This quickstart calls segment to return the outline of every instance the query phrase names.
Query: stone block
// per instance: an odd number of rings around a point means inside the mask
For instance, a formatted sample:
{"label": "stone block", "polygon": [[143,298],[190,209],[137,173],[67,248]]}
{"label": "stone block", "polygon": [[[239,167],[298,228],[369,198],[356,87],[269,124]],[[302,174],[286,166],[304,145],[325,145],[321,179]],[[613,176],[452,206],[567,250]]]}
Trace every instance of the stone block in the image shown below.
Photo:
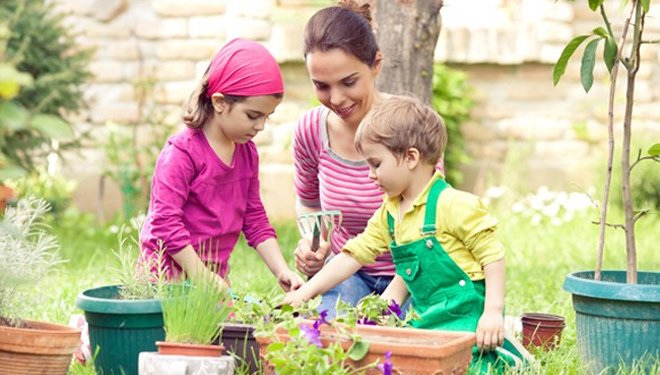
{"label": "stone block", "polygon": [[191,38],[211,38],[224,40],[226,37],[226,16],[200,16],[198,17],[191,17],[188,22],[188,33]]}
{"label": "stone block", "polygon": [[233,375],[236,367],[235,360],[231,356],[211,357],[179,356],[177,355],[163,355],[153,352],[142,352],[139,356],[139,375]]}
{"label": "stone block", "polygon": [[216,52],[223,44],[223,42],[218,40],[202,39],[184,39],[180,40],[167,40],[158,42],[156,49],[156,55],[159,59],[168,60],[190,60],[194,61],[201,60],[210,60]]}
{"label": "stone block", "polygon": [[229,1],[226,5],[226,14],[231,17],[245,17],[265,20],[269,18],[276,4],[276,0],[244,0],[240,1]]}
{"label": "stone block", "polygon": [[192,81],[186,81],[166,82],[157,86],[154,92],[154,98],[157,103],[164,104],[172,104],[181,105],[184,101],[188,99],[193,90],[197,87],[198,82]]}
{"label": "stone block", "polygon": [[269,39],[271,34],[271,23],[265,20],[261,20],[241,17],[233,17],[227,20],[227,28],[226,33],[228,41],[235,38],[243,38],[258,41],[264,41]]}
{"label": "stone block", "polygon": [[80,17],[75,19],[75,24],[73,29],[82,33],[87,37],[92,38],[108,38],[117,39],[128,38],[130,35],[130,29],[129,18],[123,15],[116,18],[111,22],[103,23],[91,18],[84,18]]}
{"label": "stone block", "polygon": [[543,141],[534,143],[534,149],[535,157],[545,160],[549,160],[562,161],[568,163],[577,160],[584,160],[589,154],[589,145],[588,143],[576,140],[572,141],[568,140],[562,140],[558,141],[546,142]]}
{"label": "stone block", "polygon": [[123,40],[115,41],[110,41],[104,44],[99,43],[99,49],[104,50],[108,57],[117,60],[124,61],[137,60],[141,55],[139,41],[128,39]]}
{"label": "stone block", "polygon": [[274,24],[272,27],[272,31],[269,42],[270,50],[271,52],[278,62],[293,61],[301,61],[304,59],[303,52],[303,34],[304,28],[302,25],[290,24]]}
{"label": "stone block", "polygon": [[[464,138],[472,141],[479,142],[489,142],[497,139],[497,134],[495,130],[491,127],[487,126],[486,124],[474,122],[469,122],[461,125],[461,132]],[[451,143],[451,139],[449,142]]]}
{"label": "stone block", "polygon": [[91,104],[98,102],[129,102],[135,100],[135,88],[131,83],[127,83],[125,80],[121,83],[95,84],[86,89],[84,95],[85,101]]}
{"label": "stone block", "polygon": [[124,72],[124,68],[122,63],[115,61],[92,61],[89,65],[90,70],[93,75],[91,82],[99,83],[120,82],[125,79]]}
{"label": "stone block", "polygon": [[100,100],[98,105],[95,106],[91,111],[91,118],[93,123],[99,124],[104,123],[107,121],[111,121],[121,123],[135,122],[140,120],[138,105],[136,102],[107,102]]}
{"label": "stone block", "polygon": [[152,0],[151,3],[153,8],[158,15],[165,17],[186,17],[193,16],[216,15],[225,13],[226,4],[226,0]]}
{"label": "stone block", "polygon": [[543,140],[548,141],[562,139],[571,128],[570,120],[543,117],[539,116],[522,115],[514,118],[511,118],[496,122],[495,124],[499,138],[505,139],[510,138],[517,140],[532,141],[539,141]]}
{"label": "stone block", "polygon": [[196,69],[196,64],[191,61],[161,61],[153,60],[145,63],[145,70],[150,74],[158,81],[170,81],[193,80],[195,79]]}
{"label": "stone block", "polygon": [[513,101],[522,101],[527,102],[548,100],[557,98],[559,94],[559,90],[556,90],[552,82],[551,73],[543,80],[531,81],[531,80],[516,82],[512,82],[508,89],[507,88],[506,98]]}
{"label": "stone block", "polygon": [[135,26],[135,32],[138,37],[148,39],[159,39],[182,38],[186,38],[188,35],[188,22],[186,18],[142,18]]}
{"label": "stone block", "polygon": [[106,22],[110,21],[114,19],[125,11],[128,7],[128,2],[125,0],[93,0],[90,10],[91,10],[91,16],[96,19],[102,22]]}

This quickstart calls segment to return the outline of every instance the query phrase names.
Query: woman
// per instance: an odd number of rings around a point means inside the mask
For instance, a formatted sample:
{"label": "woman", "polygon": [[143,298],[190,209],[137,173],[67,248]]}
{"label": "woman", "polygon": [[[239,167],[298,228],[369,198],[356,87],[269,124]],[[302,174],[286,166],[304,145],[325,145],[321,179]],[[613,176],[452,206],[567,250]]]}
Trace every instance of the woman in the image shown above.
{"label": "woman", "polygon": [[[370,25],[371,17],[369,5],[358,5],[354,0],[348,0],[318,11],[307,23],[304,35],[304,52],[307,68],[314,86],[316,98],[323,104],[308,111],[299,118],[292,143],[295,169],[296,211],[298,215],[330,210],[342,211],[342,225],[332,235],[329,243],[321,240],[317,252],[311,252],[311,227],[301,229],[302,237],[295,252],[297,270],[310,277],[322,268],[328,254],[338,253],[347,241],[363,231],[372,215],[383,202],[383,192],[368,178],[369,168],[354,146],[354,138],[358,125],[374,105],[391,96],[377,90],[375,82],[381,68],[382,56]],[[324,294],[319,311],[328,310],[330,318],[336,314],[335,307],[338,298],[353,305],[363,297],[372,293],[382,293],[393,278],[395,270],[390,253],[378,257],[375,263],[364,267],[350,278]]]}

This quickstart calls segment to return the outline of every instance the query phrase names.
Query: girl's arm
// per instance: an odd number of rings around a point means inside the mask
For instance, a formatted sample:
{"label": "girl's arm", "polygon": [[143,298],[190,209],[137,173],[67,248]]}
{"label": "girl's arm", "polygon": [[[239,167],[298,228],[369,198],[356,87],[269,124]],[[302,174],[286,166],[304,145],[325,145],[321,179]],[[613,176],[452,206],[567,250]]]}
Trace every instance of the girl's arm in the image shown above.
{"label": "girl's arm", "polygon": [[480,350],[490,351],[502,345],[504,341],[504,320],[503,316],[505,283],[505,258],[499,260],[484,266],[485,280],[486,285],[484,311],[478,323],[477,330],[477,345]]}
{"label": "girl's arm", "polygon": [[391,301],[392,300],[396,301],[399,306],[402,306],[409,296],[409,292],[406,285],[401,276],[395,275],[391,282],[382,294],[381,297],[387,301]]}
{"label": "girl's arm", "polygon": [[342,252],[332,258],[332,260],[307,282],[297,290],[287,293],[282,303],[298,307],[301,303],[310,299],[329,290],[348,278],[360,269],[362,265],[350,255]]}
{"label": "girl's arm", "polygon": [[296,290],[304,283],[300,276],[291,270],[287,264],[282,254],[280,247],[275,238],[269,238],[255,247],[260,256],[273,274],[276,276],[281,287],[286,291]]}
{"label": "girl's arm", "polygon": [[188,276],[193,279],[208,278],[215,280],[221,291],[226,291],[229,289],[227,283],[216,273],[211,270],[204,264],[195,251],[193,247],[189,244],[182,250],[172,255],[173,258]]}

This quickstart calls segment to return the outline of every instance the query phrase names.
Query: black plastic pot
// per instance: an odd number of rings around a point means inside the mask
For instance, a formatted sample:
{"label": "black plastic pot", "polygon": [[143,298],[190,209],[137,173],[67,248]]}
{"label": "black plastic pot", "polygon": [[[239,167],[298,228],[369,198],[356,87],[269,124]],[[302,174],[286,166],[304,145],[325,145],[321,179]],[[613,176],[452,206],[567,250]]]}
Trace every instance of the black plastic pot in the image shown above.
{"label": "black plastic pot", "polygon": [[259,355],[259,346],[253,334],[256,326],[246,324],[234,323],[226,323],[222,325],[223,329],[221,339],[222,344],[225,348],[225,353],[233,353],[238,360],[237,367],[248,366],[250,375],[256,373],[260,370],[261,363]]}

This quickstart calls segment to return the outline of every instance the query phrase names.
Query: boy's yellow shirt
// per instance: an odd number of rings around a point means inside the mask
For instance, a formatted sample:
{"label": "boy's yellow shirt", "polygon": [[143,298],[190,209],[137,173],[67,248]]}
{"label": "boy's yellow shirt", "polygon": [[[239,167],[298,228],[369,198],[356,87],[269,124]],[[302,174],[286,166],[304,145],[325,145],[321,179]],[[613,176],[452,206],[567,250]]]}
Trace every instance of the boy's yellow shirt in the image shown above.
{"label": "boy's yellow shirt", "polygon": [[[455,263],[474,281],[484,279],[483,266],[503,258],[505,250],[495,233],[499,222],[490,215],[485,205],[477,196],[448,187],[439,195],[436,216],[436,238]],[[436,180],[444,178],[437,170],[422,192],[415,200],[411,208],[403,214],[401,221],[398,220],[400,197],[385,197],[383,205],[374,213],[363,233],[347,242],[342,251],[348,253],[363,265],[373,263],[377,256],[387,251],[392,240],[388,231],[387,212],[394,218],[394,234],[397,246],[422,239],[421,229],[423,225],[428,195],[431,187]]]}

